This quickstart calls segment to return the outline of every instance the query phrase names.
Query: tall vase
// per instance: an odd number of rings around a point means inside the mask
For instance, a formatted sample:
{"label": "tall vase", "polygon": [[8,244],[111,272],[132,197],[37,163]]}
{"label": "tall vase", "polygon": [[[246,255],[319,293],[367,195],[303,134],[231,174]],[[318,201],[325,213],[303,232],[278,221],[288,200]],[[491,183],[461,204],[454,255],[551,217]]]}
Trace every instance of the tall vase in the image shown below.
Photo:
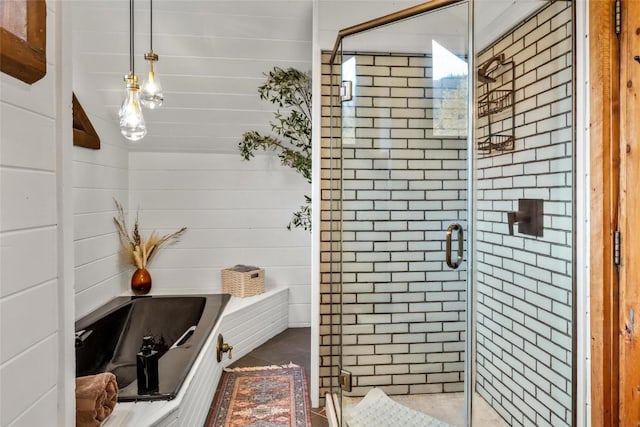
{"label": "tall vase", "polygon": [[133,274],[131,280],[131,288],[132,292],[136,295],[144,295],[150,292],[152,283],[152,279],[150,274],[147,269],[143,268],[138,268]]}

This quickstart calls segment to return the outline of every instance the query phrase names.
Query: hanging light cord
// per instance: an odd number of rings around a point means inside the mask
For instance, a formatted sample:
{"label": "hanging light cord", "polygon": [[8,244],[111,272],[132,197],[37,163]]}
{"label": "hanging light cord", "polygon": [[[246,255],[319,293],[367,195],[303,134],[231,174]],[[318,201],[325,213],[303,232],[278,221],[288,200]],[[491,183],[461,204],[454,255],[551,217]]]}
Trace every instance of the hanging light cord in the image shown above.
{"label": "hanging light cord", "polygon": [[153,51],[153,0],[150,0],[150,51]]}
{"label": "hanging light cord", "polygon": [[135,67],[134,60],[134,4],[134,0],[130,0],[130,17],[129,15],[130,23],[130,70],[132,74],[135,74],[134,65]]}

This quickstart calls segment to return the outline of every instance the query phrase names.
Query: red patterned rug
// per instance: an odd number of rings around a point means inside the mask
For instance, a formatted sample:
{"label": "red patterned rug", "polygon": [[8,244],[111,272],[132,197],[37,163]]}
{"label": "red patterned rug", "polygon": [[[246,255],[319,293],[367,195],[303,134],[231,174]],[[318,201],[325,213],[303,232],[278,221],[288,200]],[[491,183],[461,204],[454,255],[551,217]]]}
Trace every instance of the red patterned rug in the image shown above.
{"label": "red patterned rug", "polygon": [[230,369],[224,371],[211,411],[207,427],[285,427],[304,427],[311,426],[311,418],[310,407],[305,376],[303,368],[293,364],[289,365]]}

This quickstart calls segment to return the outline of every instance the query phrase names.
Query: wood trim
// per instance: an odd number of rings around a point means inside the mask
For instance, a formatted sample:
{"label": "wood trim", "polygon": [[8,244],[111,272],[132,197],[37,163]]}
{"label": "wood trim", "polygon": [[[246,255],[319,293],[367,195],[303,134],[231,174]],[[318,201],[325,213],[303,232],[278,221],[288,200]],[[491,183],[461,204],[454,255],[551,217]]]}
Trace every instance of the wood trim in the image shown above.
{"label": "wood trim", "polygon": [[614,32],[614,0],[589,1],[590,121],[590,221],[591,225],[590,248],[590,288],[591,304],[590,310],[591,346],[591,414],[593,427],[618,426],[618,332],[617,276],[613,262],[613,232],[617,227],[618,184],[619,166],[618,154],[619,134],[619,69],[618,40]]}
{"label": "wood trim", "polygon": [[32,84],[43,78],[46,74],[46,0],[15,0],[27,2],[27,15],[26,20],[27,40],[22,39],[1,26],[0,21],[0,71],[12,76],[27,83]]}
{"label": "wood trim", "polygon": [[74,92],[72,98],[73,124],[73,145],[94,149],[100,149],[100,139],[84,109],[83,109]]}
{"label": "wood trim", "polygon": [[619,347],[620,351],[619,384],[619,419],[622,426],[640,426],[640,263],[637,258],[640,253],[640,193],[638,189],[640,181],[640,120],[640,64],[633,59],[640,54],[640,1],[624,1],[622,11],[622,27],[620,57],[620,84],[621,88],[620,109],[620,192],[619,227],[621,234],[621,263],[619,267]]}

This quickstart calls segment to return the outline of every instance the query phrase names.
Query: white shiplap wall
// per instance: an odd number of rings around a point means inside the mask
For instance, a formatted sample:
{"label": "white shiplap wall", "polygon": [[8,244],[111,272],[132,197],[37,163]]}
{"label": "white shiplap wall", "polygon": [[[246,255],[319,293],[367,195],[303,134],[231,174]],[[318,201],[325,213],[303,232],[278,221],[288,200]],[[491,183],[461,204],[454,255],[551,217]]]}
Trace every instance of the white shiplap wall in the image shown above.
{"label": "white shiplap wall", "polygon": [[250,161],[243,161],[238,154],[145,153],[135,152],[129,155],[130,209],[140,208],[140,220],[145,235],[156,229],[162,233],[169,233],[183,226],[189,227],[187,233],[175,243],[167,246],[157,254],[150,266],[153,282],[153,292],[176,293],[184,291],[217,292],[221,290],[220,269],[242,263],[259,266],[266,270],[266,287],[290,287],[289,324],[293,327],[310,325],[310,233],[297,229],[288,231],[286,227],[294,210],[304,202],[303,194],[309,194],[310,186],[302,177],[292,170],[281,166],[274,156],[259,155]]}
{"label": "white shiplap wall", "polygon": [[59,292],[62,285],[59,281],[57,250],[58,246],[57,165],[57,134],[56,123],[60,118],[57,101],[57,84],[60,65],[56,63],[56,4],[48,1],[47,20],[47,75],[32,86],[0,73],[0,217],[0,426],[47,425],[58,418],[58,394],[65,388],[58,383],[59,361],[58,357],[61,335],[59,328]]}
{"label": "white shiplap wall", "polygon": [[[272,117],[273,105],[259,100],[256,90],[264,81],[263,74],[275,66],[294,67],[306,72],[311,70],[311,34],[312,0],[155,0],[153,4],[154,27],[153,46],[159,57],[157,68],[166,98],[161,109],[144,112],[149,133],[141,143],[130,148],[136,151],[176,151],[237,153],[238,138],[247,130],[269,131],[269,121]],[[90,111],[103,117],[115,117],[123,96],[123,76],[129,69],[128,52],[129,46],[128,1],[121,0],[74,1],[74,67],[83,71],[83,78],[91,82],[94,94],[85,101]],[[142,54],[149,50],[149,1],[135,2],[135,69],[142,83],[147,67]]]}
{"label": "white shiplap wall", "polygon": [[[114,197],[126,207],[128,202],[128,149],[116,126],[112,123],[93,115],[88,115],[101,139],[101,150],[95,150],[78,147],[73,148],[73,192],[74,234],[75,296],[75,318],[79,318],[127,290],[130,277],[130,269],[120,261],[118,239],[113,220],[115,213]],[[81,103],[83,97],[78,94]]]}
{"label": "white shiplap wall", "polygon": [[[128,1],[119,0],[97,0],[89,2],[73,1],[73,24],[74,88],[104,142],[100,152],[74,149],[74,202],[77,317],[128,288],[130,269],[118,267],[115,230],[111,221],[114,195],[133,212],[140,207],[143,227],[169,232],[185,224],[192,230],[177,244],[161,251],[151,265],[155,292],[180,292],[187,289],[207,291],[219,289],[219,269],[241,262],[267,267],[267,285],[291,286],[291,326],[310,324],[309,234],[299,230],[290,232],[285,229],[291,214],[303,201],[309,185],[293,172],[279,166],[276,157],[267,154],[244,164],[238,155],[237,144],[247,129],[269,133],[269,121],[273,119],[273,104],[260,100],[256,90],[264,81],[264,74],[275,66],[294,67],[306,72],[311,69],[312,0],[228,1],[159,0],[154,2],[154,48],[160,56],[158,67],[166,98],[161,110],[144,112],[149,134],[138,144],[122,144],[132,154],[125,160],[118,133],[116,112],[123,95],[122,75],[128,71]],[[141,54],[148,49],[148,2],[136,2],[136,70],[142,80],[145,67]],[[126,173],[130,174],[127,184],[122,181]]]}

